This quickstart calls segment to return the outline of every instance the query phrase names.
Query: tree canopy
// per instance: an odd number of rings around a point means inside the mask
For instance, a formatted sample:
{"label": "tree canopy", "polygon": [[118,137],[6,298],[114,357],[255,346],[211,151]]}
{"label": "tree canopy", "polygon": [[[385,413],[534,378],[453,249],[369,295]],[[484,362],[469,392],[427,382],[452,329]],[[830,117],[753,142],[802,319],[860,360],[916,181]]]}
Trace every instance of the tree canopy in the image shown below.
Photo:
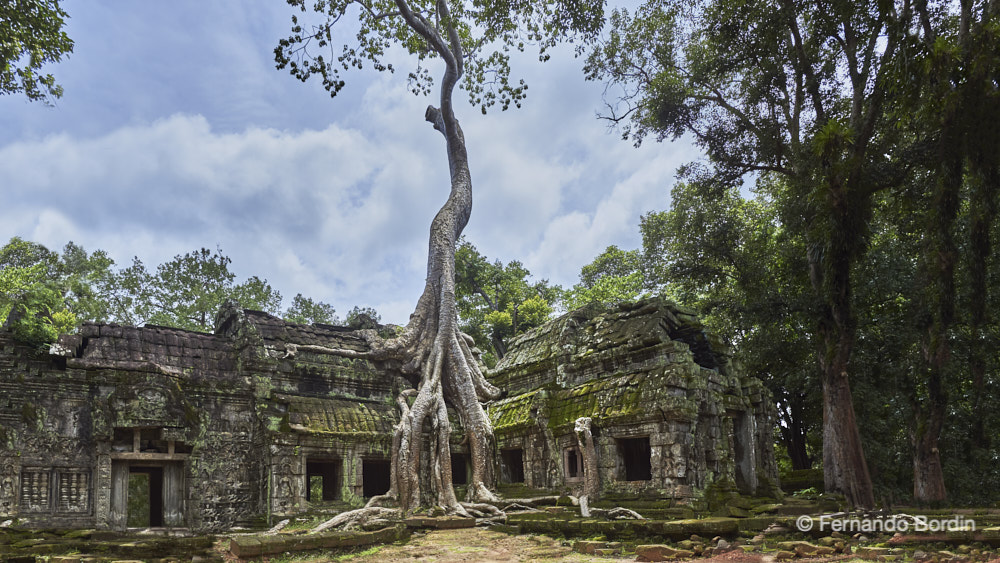
{"label": "tree canopy", "polygon": [[52,74],[40,74],[41,69],[47,64],[59,61],[73,51],[74,43],[63,30],[68,15],[60,6],[59,0],[13,0],[0,4],[0,94],[23,93],[29,100],[47,102],[52,98],[62,97],[63,88],[57,84]]}
{"label": "tree canopy", "polygon": [[[637,143],[651,134],[659,140],[690,134],[708,157],[708,163],[685,166],[681,177],[705,195],[702,204],[726,225],[735,189],[748,179],[764,189],[773,205],[776,226],[800,256],[783,262],[800,268],[796,281],[809,280],[804,307],[823,390],[823,466],[828,490],[843,492],[854,505],[873,506],[875,498],[854,408],[851,384],[859,385],[866,395],[881,377],[898,377],[857,360],[872,360],[870,344],[881,335],[858,312],[876,312],[887,320],[906,318],[910,329],[899,333],[901,350],[918,351],[924,366],[914,366],[911,396],[914,498],[939,502],[945,497],[939,439],[948,413],[948,383],[954,370],[961,256],[969,256],[971,320],[972,342],[986,339],[988,316],[977,312],[990,297],[984,275],[990,266],[996,194],[997,133],[982,130],[982,124],[996,122],[997,94],[996,6],[994,2],[842,2],[822,3],[710,0],[692,5],[674,1],[642,3],[636,10],[615,10],[605,39],[588,56],[587,77],[609,83],[606,118]],[[888,248],[908,253],[911,269],[887,283],[859,275],[882,275],[892,269],[870,267],[870,251],[883,258]],[[714,226],[684,234],[691,257],[724,248],[704,237],[720,230]],[[875,294],[900,302],[889,290],[910,279],[920,280],[903,300],[907,306],[873,308]],[[729,267],[696,260],[692,274],[729,275],[744,268],[733,253]],[[975,343],[970,359],[975,374],[984,374],[985,356]],[[894,206],[911,211],[920,220],[915,228],[890,212]],[[974,374],[971,387],[982,397],[984,378]],[[958,243],[967,216],[968,246]],[[744,238],[743,226],[729,236]],[[732,280],[716,279],[723,288]]]}
{"label": "tree canopy", "polygon": [[565,309],[572,310],[590,303],[613,304],[635,300],[644,295],[649,283],[643,266],[641,253],[637,250],[624,251],[613,245],[608,247],[591,262],[581,268],[580,282],[565,292],[563,298]]}
{"label": "tree canopy", "polygon": [[561,295],[561,287],[549,285],[548,280],[532,281],[530,272],[521,262],[513,260],[504,265],[499,259],[491,262],[470,243],[463,240],[456,249],[456,291],[458,311],[462,324],[462,330],[473,337],[477,344],[484,352],[484,362],[491,366],[504,357],[510,339],[547,321],[555,310]]}
{"label": "tree canopy", "polygon": [[[40,344],[53,342],[60,333],[72,332],[77,324],[83,322],[111,322],[139,326],[147,323],[206,332],[213,331],[215,317],[224,301],[235,300],[243,307],[267,312],[297,323],[319,323],[336,324],[338,320],[332,305],[297,294],[285,311],[281,313],[282,296],[264,279],[252,275],[241,283],[236,283],[236,275],[229,270],[231,259],[218,249],[214,252],[204,248],[174,257],[151,273],[137,256],[128,267],[116,268],[114,261],[102,249],[89,253],[82,247],[72,242],[66,244],[61,254],[49,250],[42,245],[14,237],[0,251],[0,319],[6,319],[13,310],[12,328],[21,339]],[[378,314],[370,307],[363,312],[377,322]]]}

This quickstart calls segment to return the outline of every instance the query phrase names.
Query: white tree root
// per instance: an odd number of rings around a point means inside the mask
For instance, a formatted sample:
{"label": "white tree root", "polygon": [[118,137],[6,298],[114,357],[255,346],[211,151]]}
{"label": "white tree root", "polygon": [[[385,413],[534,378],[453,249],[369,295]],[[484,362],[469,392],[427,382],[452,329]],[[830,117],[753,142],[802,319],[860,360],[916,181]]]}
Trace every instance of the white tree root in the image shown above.
{"label": "white tree root", "polygon": [[279,522],[266,532],[265,531],[264,535],[274,535],[284,528],[290,523],[290,519],[285,519]]}
{"label": "white tree root", "polygon": [[592,431],[592,419],[588,417],[580,417],[575,421],[574,428],[577,440],[582,456],[584,480],[582,496],[586,496],[590,500],[598,500],[600,492],[600,485],[598,473],[598,465],[597,452]]}
{"label": "white tree root", "polygon": [[309,533],[318,533],[330,529],[341,529],[348,530],[352,529],[388,525],[392,522],[400,519],[400,509],[377,507],[366,507],[342,513],[324,522],[312,529]]}

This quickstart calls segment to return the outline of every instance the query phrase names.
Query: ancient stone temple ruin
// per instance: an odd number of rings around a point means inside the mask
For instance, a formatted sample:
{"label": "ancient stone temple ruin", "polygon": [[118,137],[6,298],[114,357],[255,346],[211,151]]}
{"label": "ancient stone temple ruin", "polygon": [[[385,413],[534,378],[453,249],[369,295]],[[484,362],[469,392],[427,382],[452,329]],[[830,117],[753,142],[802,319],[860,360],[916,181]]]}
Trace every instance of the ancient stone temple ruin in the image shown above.
{"label": "ancient stone temple ruin", "polygon": [[[308,345],[364,351],[365,341],[347,328],[324,325],[300,325],[230,305],[220,311],[213,335],[148,325],[142,328],[88,323],[43,353],[15,341],[8,332],[0,332],[0,520],[45,527],[175,527],[206,532],[262,522],[266,517],[293,514],[322,503],[357,505],[389,488],[391,434],[398,417],[394,397],[413,384],[398,373],[396,366],[308,351]],[[507,395],[487,407],[495,427],[500,481],[537,489],[580,493],[586,469],[573,426],[580,417],[591,420],[600,493],[693,501],[710,483],[729,482],[750,495],[776,492],[776,471],[771,446],[772,406],[758,379],[739,373],[725,346],[706,335],[692,311],[663,300],[651,299],[606,310],[591,307],[572,312],[518,338],[491,378]],[[452,445],[455,485],[461,487],[468,477],[466,454],[457,420]]]}

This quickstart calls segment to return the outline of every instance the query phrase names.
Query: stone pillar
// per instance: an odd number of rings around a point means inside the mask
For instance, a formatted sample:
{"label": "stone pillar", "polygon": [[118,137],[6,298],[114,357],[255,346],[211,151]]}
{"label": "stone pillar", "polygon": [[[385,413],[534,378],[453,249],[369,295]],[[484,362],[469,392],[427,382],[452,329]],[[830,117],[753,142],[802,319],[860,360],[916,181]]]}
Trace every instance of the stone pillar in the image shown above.
{"label": "stone pillar", "polygon": [[112,461],[111,470],[110,504],[109,509],[108,527],[118,530],[124,530],[127,525],[127,500],[129,469],[128,463],[124,461]]}
{"label": "stone pillar", "polygon": [[112,479],[112,462],[109,455],[98,455],[94,478],[94,500],[95,518],[98,527],[106,528],[111,527],[110,516],[111,491]]}
{"label": "stone pillar", "polygon": [[734,412],[733,420],[735,461],[735,478],[737,487],[741,493],[751,495],[756,494],[758,484],[756,466],[756,447],[754,426],[755,418],[744,411]]}
{"label": "stone pillar", "polygon": [[163,477],[163,509],[164,525],[168,527],[184,527],[184,490],[183,467],[182,463],[168,463],[164,466]]}

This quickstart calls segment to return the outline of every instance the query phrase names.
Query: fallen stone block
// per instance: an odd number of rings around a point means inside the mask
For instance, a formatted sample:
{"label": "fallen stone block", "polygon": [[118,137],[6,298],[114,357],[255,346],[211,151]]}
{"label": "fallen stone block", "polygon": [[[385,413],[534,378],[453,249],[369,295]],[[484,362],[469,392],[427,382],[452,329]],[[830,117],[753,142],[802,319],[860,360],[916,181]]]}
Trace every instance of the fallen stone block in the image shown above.
{"label": "fallen stone block", "polygon": [[607,542],[597,541],[575,541],[572,548],[575,552],[583,554],[595,554],[598,549],[603,549],[607,547]]}
{"label": "fallen stone block", "polygon": [[649,545],[641,545],[636,547],[637,561],[665,561],[675,559],[691,558],[695,555],[692,551],[675,549],[667,545],[655,544]]}

